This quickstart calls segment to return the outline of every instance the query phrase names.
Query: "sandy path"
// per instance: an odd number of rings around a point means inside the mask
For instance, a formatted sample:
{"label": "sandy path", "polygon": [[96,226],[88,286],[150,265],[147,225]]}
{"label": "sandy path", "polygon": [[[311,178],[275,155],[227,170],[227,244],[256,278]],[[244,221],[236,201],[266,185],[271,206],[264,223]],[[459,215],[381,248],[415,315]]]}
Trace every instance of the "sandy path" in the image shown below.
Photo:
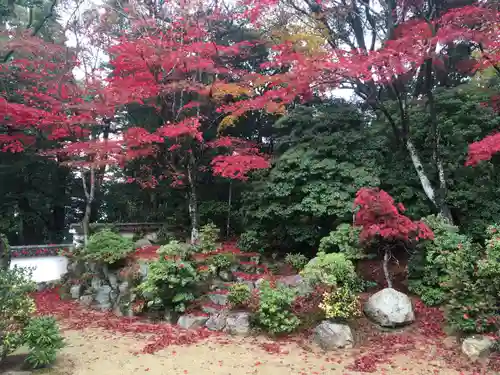
{"label": "sandy path", "polygon": [[[289,354],[270,354],[258,345],[264,342],[269,342],[265,339],[231,339],[222,343],[213,338],[195,345],[183,347],[170,347],[153,354],[132,354],[144,345],[145,341],[120,335],[112,335],[106,332],[94,330],[66,331],[67,345],[58,356],[58,360],[54,368],[44,374],[57,375],[133,375],[137,374],[172,375],[194,374],[235,375],[255,374],[260,375],[358,375],[362,373],[345,369],[352,361],[353,351],[342,351],[325,353],[315,349],[302,348],[295,344],[287,344],[282,347]],[[410,375],[460,375],[457,371],[447,369],[444,363],[431,358],[427,361],[413,359],[408,355],[393,358],[394,364],[389,367],[382,367],[374,374],[397,375],[412,374]]]}

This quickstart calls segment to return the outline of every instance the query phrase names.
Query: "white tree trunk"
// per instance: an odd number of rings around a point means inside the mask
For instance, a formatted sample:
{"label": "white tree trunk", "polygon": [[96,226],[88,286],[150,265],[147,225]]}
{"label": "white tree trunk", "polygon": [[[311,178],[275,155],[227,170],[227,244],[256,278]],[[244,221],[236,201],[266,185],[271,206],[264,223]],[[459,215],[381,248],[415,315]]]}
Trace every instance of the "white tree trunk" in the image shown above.
{"label": "white tree trunk", "polygon": [[422,186],[424,191],[426,195],[433,204],[437,207],[435,190],[425,172],[422,162],[414,145],[410,138],[406,142],[406,147],[410,155],[412,162],[417,173]]}

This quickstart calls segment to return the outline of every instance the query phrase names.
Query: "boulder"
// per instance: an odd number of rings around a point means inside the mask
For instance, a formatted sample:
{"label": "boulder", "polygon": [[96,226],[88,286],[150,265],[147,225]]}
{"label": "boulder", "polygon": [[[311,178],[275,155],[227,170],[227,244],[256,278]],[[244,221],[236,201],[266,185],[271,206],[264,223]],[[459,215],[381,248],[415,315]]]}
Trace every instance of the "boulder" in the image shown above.
{"label": "boulder", "polygon": [[227,303],[228,299],[228,295],[226,294],[220,294],[215,292],[208,295],[211,302],[218,305],[225,306]]}
{"label": "boulder", "polygon": [[118,278],[116,274],[109,272],[107,276],[109,281],[110,286],[113,288],[117,288],[118,286]]}
{"label": "boulder", "polygon": [[405,325],[411,323],[415,320],[415,317],[411,300],[406,294],[399,292],[392,288],[386,288],[371,296],[365,304],[364,309],[365,314],[371,319],[383,327],[395,327]]}
{"label": "boulder", "polygon": [[277,281],[277,285],[282,285],[290,287],[296,287],[305,282],[301,276],[297,274],[298,275],[293,275],[280,277]]}
{"label": "boulder", "polygon": [[120,283],[118,287],[119,292],[123,295],[128,293],[130,291],[129,286],[129,285],[128,281],[123,281],[125,282]]}
{"label": "boulder", "polygon": [[341,348],[352,348],[354,341],[353,337],[352,332],[349,326],[345,324],[341,324],[325,320],[318,325],[314,330],[313,335],[313,341],[319,345],[322,349],[327,350],[331,350]]}
{"label": "boulder", "polygon": [[226,325],[224,331],[230,334],[235,335],[247,335],[250,331],[250,313],[246,312],[230,312],[226,319]]}
{"label": "boulder", "polygon": [[209,330],[214,331],[222,331],[226,326],[226,321],[230,311],[224,310],[221,311],[216,313],[210,316],[205,325]]}
{"label": "boulder", "polygon": [[81,295],[82,291],[82,285],[78,284],[76,285],[71,286],[70,290],[71,298],[75,299],[79,299]]}
{"label": "boulder", "polygon": [[220,272],[219,270],[219,275],[220,279],[221,279],[226,282],[229,282],[233,280],[233,275],[231,271],[225,270],[221,270]]}
{"label": "boulder", "polygon": [[145,238],[143,238],[136,241],[134,245],[136,249],[138,248],[142,248],[147,247],[152,245],[151,241]]}
{"label": "boulder", "polygon": [[96,293],[94,298],[97,304],[97,308],[101,310],[110,310],[112,306],[111,301],[111,294],[112,290],[110,286],[106,285],[105,285],[96,289]]}
{"label": "boulder", "polygon": [[177,324],[181,327],[185,329],[196,329],[201,327],[205,324],[208,319],[208,317],[207,316],[203,316],[191,314],[187,314],[180,316],[177,322]]}
{"label": "boulder", "polygon": [[81,304],[85,306],[85,307],[89,307],[92,303],[94,298],[93,297],[92,295],[82,295],[79,300]]}
{"label": "boulder", "polygon": [[467,355],[470,359],[474,361],[480,358],[487,357],[490,353],[493,346],[495,342],[492,338],[485,336],[480,335],[476,335],[465,339],[462,344],[462,352]]}

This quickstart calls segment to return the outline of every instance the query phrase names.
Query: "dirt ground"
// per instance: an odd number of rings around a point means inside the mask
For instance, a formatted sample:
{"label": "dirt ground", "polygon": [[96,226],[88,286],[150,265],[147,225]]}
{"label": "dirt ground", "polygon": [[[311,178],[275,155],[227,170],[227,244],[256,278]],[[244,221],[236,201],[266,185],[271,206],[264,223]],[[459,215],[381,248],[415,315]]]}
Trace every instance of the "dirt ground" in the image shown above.
{"label": "dirt ground", "polygon": [[[363,374],[346,368],[352,363],[352,356],[356,353],[356,349],[325,353],[316,348],[302,347],[295,343],[281,344],[281,354],[271,354],[260,346],[271,341],[264,338],[211,338],[190,346],[172,346],[152,354],[135,354],[147,341],[118,334],[114,334],[95,329],[86,329],[79,331],[65,331],[67,346],[62,350],[54,367],[39,373],[47,375],[132,375],[144,373],[158,375],[210,374],[217,375],[242,375],[246,374],[269,375],[309,375],[313,374],[324,375],[356,375]],[[374,374],[397,375],[409,374],[414,375],[455,375],[466,374],[451,369],[443,362],[435,358],[432,348],[429,348],[428,357],[417,360],[409,355],[392,357],[392,365],[386,366],[380,365]]]}

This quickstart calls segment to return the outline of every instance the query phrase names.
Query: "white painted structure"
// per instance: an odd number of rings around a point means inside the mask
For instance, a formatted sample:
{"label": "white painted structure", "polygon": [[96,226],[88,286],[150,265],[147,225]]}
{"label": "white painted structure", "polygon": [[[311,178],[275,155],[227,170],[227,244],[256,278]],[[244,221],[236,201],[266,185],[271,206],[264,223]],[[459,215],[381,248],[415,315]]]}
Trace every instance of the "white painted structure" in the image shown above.
{"label": "white painted structure", "polygon": [[32,273],[32,280],[38,283],[59,280],[61,276],[67,272],[68,258],[61,256],[37,256],[33,257],[26,257],[12,258],[10,267],[12,268],[16,266],[24,268],[33,268]]}

